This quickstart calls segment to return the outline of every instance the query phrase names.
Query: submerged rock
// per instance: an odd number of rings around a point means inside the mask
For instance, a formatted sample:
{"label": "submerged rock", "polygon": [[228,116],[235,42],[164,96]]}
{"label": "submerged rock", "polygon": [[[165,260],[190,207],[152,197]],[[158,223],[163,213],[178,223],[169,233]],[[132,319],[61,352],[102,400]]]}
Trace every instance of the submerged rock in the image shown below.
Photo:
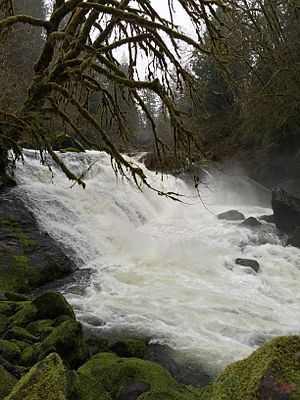
{"label": "submerged rock", "polygon": [[300,199],[297,198],[290,195],[281,188],[278,188],[272,191],[272,206],[274,213],[274,217],[277,228],[286,233],[293,233],[297,226],[300,226]]}
{"label": "submerged rock", "polygon": [[250,217],[246,219],[240,224],[243,226],[250,228],[258,228],[262,226],[262,223],[255,218],[254,217]]}
{"label": "submerged rock", "polygon": [[237,258],[235,261],[236,264],[242,266],[251,268],[257,273],[259,271],[260,267],[259,263],[256,260],[248,259]]}
{"label": "submerged rock", "polygon": [[229,211],[222,213],[218,215],[217,216],[218,219],[222,220],[237,221],[241,220],[245,220],[245,216],[240,212],[236,210],[229,210]]}

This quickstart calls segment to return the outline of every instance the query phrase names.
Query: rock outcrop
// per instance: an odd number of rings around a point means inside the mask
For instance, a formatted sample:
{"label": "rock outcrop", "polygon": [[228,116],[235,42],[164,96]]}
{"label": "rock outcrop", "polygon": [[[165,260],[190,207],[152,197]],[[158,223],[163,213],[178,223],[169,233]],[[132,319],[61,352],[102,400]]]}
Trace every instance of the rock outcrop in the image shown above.
{"label": "rock outcrop", "polygon": [[274,220],[276,225],[278,229],[285,233],[292,234],[295,230],[297,226],[300,226],[300,199],[297,198],[290,195],[281,188],[278,188],[272,191],[272,206],[274,213]]}

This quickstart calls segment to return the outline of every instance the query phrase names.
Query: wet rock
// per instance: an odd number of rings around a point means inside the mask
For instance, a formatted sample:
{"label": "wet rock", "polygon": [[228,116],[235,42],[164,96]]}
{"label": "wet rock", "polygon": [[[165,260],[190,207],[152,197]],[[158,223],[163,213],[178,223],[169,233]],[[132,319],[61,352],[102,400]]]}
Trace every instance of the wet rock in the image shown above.
{"label": "wet rock", "polygon": [[274,215],[264,215],[260,217],[259,216],[259,220],[260,220],[270,223],[275,223],[275,220]]}
{"label": "wet rock", "polygon": [[73,310],[71,306],[61,294],[57,292],[48,292],[44,293],[33,300],[32,303],[38,310],[38,319],[53,319],[61,315],[66,315],[75,320],[75,315]]}
{"label": "wet rock", "polygon": [[218,215],[217,216],[218,219],[222,220],[237,221],[241,220],[245,220],[245,216],[240,212],[236,210],[229,210],[229,211],[222,213]]}
{"label": "wet rock", "polygon": [[253,217],[249,217],[241,223],[241,225],[250,228],[258,228],[262,226],[262,223],[255,218]]}
{"label": "wet rock", "polygon": [[260,267],[259,263],[256,260],[248,259],[237,258],[235,261],[236,264],[244,267],[248,267],[253,269],[256,273],[259,271]]}
{"label": "wet rock", "polygon": [[124,339],[115,342],[110,345],[109,348],[112,351],[116,354],[121,357],[134,357],[144,359],[148,359],[149,357],[149,348],[145,340],[139,339]]}
{"label": "wet rock", "polygon": [[300,248],[300,225],[299,227],[298,225],[293,234],[288,240],[287,244],[292,246]]}
{"label": "wet rock", "polygon": [[274,217],[277,228],[286,233],[293,233],[297,226],[300,226],[300,199],[297,198],[290,195],[281,188],[278,188],[272,191],[272,206],[274,213]]}
{"label": "wet rock", "polygon": [[146,382],[142,381],[137,381],[135,382],[131,382],[124,386],[120,393],[116,398],[118,400],[136,400],[140,395],[149,390],[150,390],[151,386]]}
{"label": "wet rock", "polygon": [[67,387],[68,381],[67,376],[67,372],[60,357],[56,354],[52,353],[39,363],[33,366],[29,372],[18,382],[11,392],[6,398],[6,400],[34,399],[61,400],[67,400]]}

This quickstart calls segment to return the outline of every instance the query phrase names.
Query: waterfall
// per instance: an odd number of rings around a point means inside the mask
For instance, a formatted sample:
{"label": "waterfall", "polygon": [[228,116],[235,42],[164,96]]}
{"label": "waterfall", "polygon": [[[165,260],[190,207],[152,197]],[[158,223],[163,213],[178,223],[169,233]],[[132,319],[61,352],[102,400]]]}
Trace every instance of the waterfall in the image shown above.
{"label": "waterfall", "polygon": [[[214,191],[213,177],[208,188],[201,188],[201,197],[190,187],[181,180],[168,175],[162,180],[159,174],[148,172],[150,182],[157,187],[170,191],[183,193],[182,203],[165,198],[146,188],[142,192],[127,181],[116,177],[111,167],[110,158],[105,154],[91,151],[84,154],[62,154],[63,159],[74,172],[79,173],[94,165],[86,174],[86,189],[72,185],[58,168],[42,165],[34,151],[25,151],[25,163],[19,163],[16,170],[17,192],[34,214],[43,229],[61,243],[80,268],[89,268],[92,272],[90,283],[83,294],[67,293],[68,299],[75,308],[79,320],[86,324],[96,325],[98,330],[106,334],[113,331],[134,332],[138,335],[148,337],[154,342],[166,344],[178,352],[178,356],[198,362],[213,371],[219,371],[229,363],[247,356],[263,341],[276,336],[300,333],[300,249],[285,246],[273,226],[264,222],[261,229],[255,231],[241,226],[239,222],[217,220],[216,215],[231,208],[238,208],[235,204],[224,204],[220,191]],[[270,214],[272,210],[252,205],[239,205],[238,209],[247,217]],[[235,264],[235,258],[254,258],[260,263],[261,271],[256,274],[251,270]]]}

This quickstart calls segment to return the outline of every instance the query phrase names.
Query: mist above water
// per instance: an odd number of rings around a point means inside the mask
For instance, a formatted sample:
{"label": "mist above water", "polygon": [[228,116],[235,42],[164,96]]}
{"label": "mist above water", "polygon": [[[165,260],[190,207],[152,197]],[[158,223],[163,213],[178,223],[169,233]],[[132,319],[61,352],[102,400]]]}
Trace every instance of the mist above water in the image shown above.
{"label": "mist above water", "polygon": [[[269,208],[257,206],[266,203],[264,190],[245,178],[249,191],[245,196],[245,186],[237,179],[231,178],[234,188],[219,178],[210,177],[209,189],[201,188],[201,201],[193,189],[188,187],[183,181],[170,176],[161,181],[160,176],[149,172],[151,182],[170,191],[184,193],[187,205],[164,198],[147,189],[142,193],[127,182],[116,178],[111,168],[109,157],[102,153],[66,154],[62,157],[76,173],[95,161],[86,178],[86,190],[76,186],[70,189],[70,183],[54,166],[55,175],[54,180],[48,168],[41,165],[32,152],[27,152],[24,164],[17,168],[16,177],[19,183],[17,190],[43,227],[64,246],[80,268],[90,268],[93,272],[90,283],[83,296],[69,291],[67,297],[76,309],[77,317],[86,324],[96,326],[98,331],[108,335],[112,332],[129,332],[150,338],[152,342],[166,344],[177,351],[177,357],[202,364],[212,373],[218,372],[229,363],[247,356],[262,342],[274,336],[300,333],[300,297],[298,283],[300,279],[300,249],[284,246],[274,227],[264,222],[261,229],[253,231],[241,226],[239,222],[220,221],[215,217],[219,213],[236,207],[248,217],[272,213]],[[235,265],[235,258],[254,258],[260,263],[261,271],[257,275],[250,269]]]}

